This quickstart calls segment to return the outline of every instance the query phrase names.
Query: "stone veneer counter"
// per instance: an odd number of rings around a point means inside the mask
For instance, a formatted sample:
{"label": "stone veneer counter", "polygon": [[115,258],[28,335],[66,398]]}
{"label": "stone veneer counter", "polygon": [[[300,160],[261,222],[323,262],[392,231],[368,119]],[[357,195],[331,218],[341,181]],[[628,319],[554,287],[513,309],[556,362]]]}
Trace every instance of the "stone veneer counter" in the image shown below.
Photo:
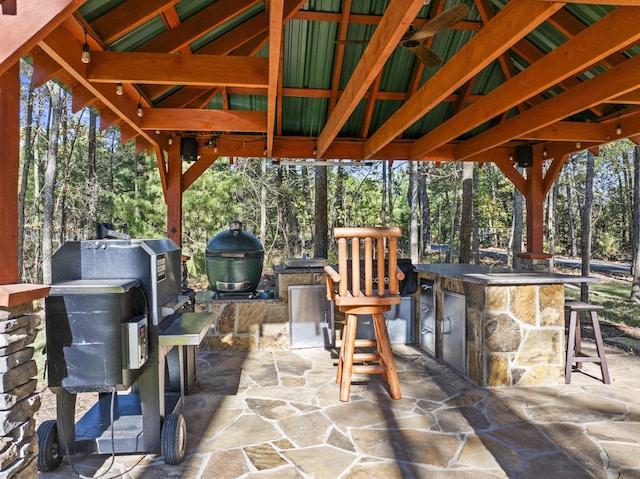
{"label": "stone veneer counter", "polygon": [[523,386],[563,384],[565,358],[564,283],[595,282],[596,278],[465,264],[429,264],[414,266],[419,278],[433,281],[436,301],[436,356],[442,357],[443,292],[449,291],[464,295],[466,311],[466,375],[477,384],[483,386]]}

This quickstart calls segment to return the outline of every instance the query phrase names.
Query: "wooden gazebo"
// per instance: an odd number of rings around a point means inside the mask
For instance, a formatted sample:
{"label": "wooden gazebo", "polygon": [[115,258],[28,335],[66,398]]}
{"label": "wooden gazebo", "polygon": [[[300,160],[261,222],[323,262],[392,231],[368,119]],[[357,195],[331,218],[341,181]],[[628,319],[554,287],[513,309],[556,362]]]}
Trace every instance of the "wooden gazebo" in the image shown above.
{"label": "wooden gazebo", "polygon": [[[155,153],[168,207],[168,236],[181,243],[181,195],[219,156],[366,160],[455,161],[494,162],[527,198],[527,255],[543,255],[543,201],[569,153],[640,134],[640,0],[596,0],[557,2],[542,0],[317,0],[46,0],[0,0],[0,229],[4,234],[0,255],[0,284],[17,284],[17,192],[20,138],[18,61],[23,57],[33,64],[38,84],[54,79],[72,91],[75,111],[90,105],[99,111],[101,128],[118,124],[124,141],[135,140],[138,151]],[[183,174],[180,146],[195,145],[198,158]],[[517,170],[518,165],[527,167],[524,175]]]}

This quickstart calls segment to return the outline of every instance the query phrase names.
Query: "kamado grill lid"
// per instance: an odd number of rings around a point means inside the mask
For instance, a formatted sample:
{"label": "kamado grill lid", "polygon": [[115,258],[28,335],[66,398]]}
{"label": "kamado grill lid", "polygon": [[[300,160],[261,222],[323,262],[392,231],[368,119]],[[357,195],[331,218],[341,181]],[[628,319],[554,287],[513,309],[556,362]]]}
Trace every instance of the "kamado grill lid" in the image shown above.
{"label": "kamado grill lid", "polygon": [[241,220],[234,220],[230,222],[230,229],[219,233],[212,238],[207,245],[206,252],[206,257],[218,257],[243,258],[260,256],[264,254],[264,250],[262,245],[258,238],[243,229]]}

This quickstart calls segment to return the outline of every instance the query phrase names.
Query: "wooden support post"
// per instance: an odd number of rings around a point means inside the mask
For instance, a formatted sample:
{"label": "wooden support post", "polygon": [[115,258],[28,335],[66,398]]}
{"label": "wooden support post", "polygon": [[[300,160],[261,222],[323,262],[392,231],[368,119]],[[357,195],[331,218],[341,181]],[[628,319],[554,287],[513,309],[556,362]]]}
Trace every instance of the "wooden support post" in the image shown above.
{"label": "wooden support post", "polygon": [[0,231],[3,235],[2,246],[0,250],[0,284],[7,284],[18,283],[19,278],[18,265],[18,192],[20,125],[19,106],[20,93],[19,88],[19,61],[0,76],[0,209]]}
{"label": "wooden support post", "polygon": [[543,160],[542,149],[534,147],[533,154],[533,165],[527,169],[526,178],[526,209],[527,213],[526,217],[527,229],[527,253],[532,254],[543,253],[544,227],[544,203],[545,195],[544,191]]}
{"label": "wooden support post", "polygon": [[182,174],[182,166],[180,156],[180,142],[174,140],[168,151],[167,196],[167,237],[173,240],[179,246],[181,246],[182,240],[182,190],[181,186]]}

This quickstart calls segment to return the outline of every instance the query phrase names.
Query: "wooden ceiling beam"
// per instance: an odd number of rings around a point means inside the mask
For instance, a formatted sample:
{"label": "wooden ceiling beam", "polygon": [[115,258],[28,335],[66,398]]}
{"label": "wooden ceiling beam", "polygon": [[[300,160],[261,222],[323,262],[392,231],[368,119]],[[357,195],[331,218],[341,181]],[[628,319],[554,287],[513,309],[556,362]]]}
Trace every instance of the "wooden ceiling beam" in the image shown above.
{"label": "wooden ceiling beam", "polygon": [[373,35],[350,79],[340,100],[325,124],[325,126],[318,139],[317,152],[318,157],[322,156],[327,150],[378,74],[417,14],[424,4],[423,0],[392,0]]}
{"label": "wooden ceiling beam", "polygon": [[[455,56],[446,63],[403,105],[368,139],[365,151],[365,159],[372,158],[386,144],[421,118],[472,77],[476,75],[512,45],[522,38],[560,8],[563,4],[538,2],[537,0],[512,0],[482,29],[461,48]],[[416,148],[415,158],[419,158],[426,148]]]}
{"label": "wooden ceiling beam", "polygon": [[640,104],[640,89],[633,91],[628,93],[614,98],[609,101],[610,103],[619,104],[636,104],[634,105]]}
{"label": "wooden ceiling beam", "polygon": [[637,56],[577,86],[570,90],[560,94],[533,108],[503,123],[460,144],[456,148],[456,157],[461,160],[502,144],[514,138],[519,138],[528,133],[542,128],[589,108],[593,105],[605,102],[610,98],[637,89],[640,85],[640,56]]}
{"label": "wooden ceiling beam", "polygon": [[39,42],[62,24],[70,14],[79,8],[87,0],[48,0],[45,9],[40,1],[21,1],[16,15],[0,15],[0,32],[2,32],[2,41],[0,45],[0,75],[2,75],[23,57],[36,47]]}
{"label": "wooden ceiling beam", "polygon": [[110,44],[155,17],[162,14],[167,8],[171,8],[181,0],[147,0],[143,1],[135,0],[127,0],[90,23],[91,28],[102,40],[106,44]]}
{"label": "wooden ceiling beam", "polygon": [[282,66],[282,47],[284,32],[283,26],[284,18],[284,0],[270,0],[269,7],[269,29],[271,33],[269,45],[269,63],[267,101],[267,123],[266,128],[267,137],[266,141],[267,155],[269,157],[273,149],[273,142],[275,127],[277,106],[276,103],[278,88],[278,83]]}
{"label": "wooden ceiling beam", "polygon": [[258,0],[219,0],[201,10],[197,15],[191,16],[175,28],[166,32],[138,49],[138,51],[161,53],[174,53],[181,49],[189,47],[189,44],[201,36],[219,27],[236,16],[254,6],[260,1]]}
{"label": "wooden ceiling beam", "polygon": [[202,110],[186,109],[168,109],[152,108],[143,110],[143,115],[141,119],[141,127],[145,130],[174,130],[197,131],[210,131],[258,132],[265,133],[267,128],[267,113],[263,111]]}
{"label": "wooden ceiling beam", "polygon": [[112,85],[100,85],[89,82],[86,77],[86,65],[80,61],[82,46],[65,26],[60,26],[38,44],[43,51],[64,68],[73,78],[77,83],[81,85],[94,95],[100,101],[147,141],[154,145],[154,141],[138,124],[139,119],[136,114],[136,107],[138,99],[134,100],[126,95],[118,96]]}
{"label": "wooden ceiling beam", "polygon": [[197,54],[214,55],[228,55],[241,45],[255,38],[268,31],[269,27],[269,16],[266,11],[260,13],[238,26],[227,32],[196,51]]}
{"label": "wooden ceiling beam", "polygon": [[556,123],[522,135],[519,139],[527,141],[545,141],[554,142],[558,141],[585,142],[595,142],[604,143],[617,139],[615,132],[615,125],[600,123],[572,122],[571,121],[560,121]]}
{"label": "wooden ceiling beam", "polygon": [[138,52],[92,52],[92,61],[87,66],[87,78],[94,83],[113,83],[119,82],[132,83],[207,86],[239,86],[268,87],[269,60],[265,58],[247,58],[231,56],[184,55]]}
{"label": "wooden ceiling beam", "polygon": [[640,31],[637,27],[636,16],[632,14],[637,10],[623,7],[614,11],[601,20],[568,41],[510,80],[497,87],[489,94],[479,99],[467,108],[440,125],[415,142],[412,151],[412,157],[417,158],[433,149],[454,139],[466,132],[508,110],[528,99],[549,89],[563,79],[580,73],[585,67],[600,58],[604,58],[624,45],[633,43],[640,39]]}
{"label": "wooden ceiling beam", "polygon": [[[343,13],[322,12],[307,10],[300,10],[293,18],[297,20],[339,23],[341,22]],[[351,14],[349,20],[349,24],[373,25],[377,25],[382,17],[378,15],[355,14]],[[452,30],[463,30],[476,31],[482,29],[482,23],[474,21],[462,21],[448,28]],[[420,28],[429,20],[420,18],[415,18],[412,23],[413,28]]]}

